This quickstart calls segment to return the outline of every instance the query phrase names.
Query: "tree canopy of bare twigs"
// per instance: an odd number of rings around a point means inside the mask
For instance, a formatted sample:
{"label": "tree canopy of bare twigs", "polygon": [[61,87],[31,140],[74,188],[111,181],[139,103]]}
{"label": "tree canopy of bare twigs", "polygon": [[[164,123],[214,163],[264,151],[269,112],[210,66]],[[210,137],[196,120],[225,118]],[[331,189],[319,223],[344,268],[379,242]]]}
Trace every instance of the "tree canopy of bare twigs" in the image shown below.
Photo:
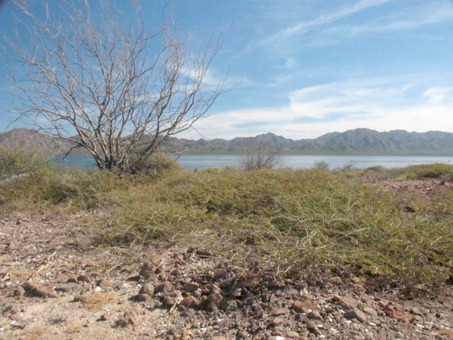
{"label": "tree canopy of bare twigs", "polygon": [[188,129],[200,118],[206,114],[222,90],[222,81],[215,84],[208,83],[208,70],[221,45],[221,37],[214,34],[203,49],[194,48],[189,39],[179,39],[173,21],[165,17],[163,26],[156,32],[152,32],[147,28],[138,4],[131,2],[136,17],[133,22],[124,20],[121,13],[111,6],[110,2],[100,0],[101,12],[93,13],[91,0],[63,0],[53,3],[61,6],[56,16],[47,6],[45,15],[38,16],[27,11],[27,6],[21,6],[23,17],[18,24],[24,26],[32,42],[20,43],[20,37],[9,40],[10,46],[20,59],[22,67],[19,75],[11,74],[22,94],[20,104],[15,109],[19,114],[19,118],[33,119],[39,132],[68,141],[74,147],[83,147],[92,155],[100,169],[128,172],[133,166],[132,159],[151,156],[166,138]]}
{"label": "tree canopy of bare twigs", "polygon": [[240,166],[243,170],[248,171],[253,171],[263,169],[271,169],[276,167],[282,163],[281,154],[281,150],[278,148],[273,146],[268,143],[262,142],[257,142],[256,144],[246,150],[245,154],[241,156],[240,161]]}

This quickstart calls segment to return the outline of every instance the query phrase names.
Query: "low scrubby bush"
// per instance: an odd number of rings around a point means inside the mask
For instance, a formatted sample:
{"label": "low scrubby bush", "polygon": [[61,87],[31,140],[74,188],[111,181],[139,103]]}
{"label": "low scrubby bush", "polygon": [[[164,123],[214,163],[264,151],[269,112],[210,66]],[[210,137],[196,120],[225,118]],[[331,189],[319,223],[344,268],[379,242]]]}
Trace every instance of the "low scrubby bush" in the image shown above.
{"label": "low scrubby bush", "polygon": [[48,174],[51,170],[51,166],[50,165],[51,159],[42,154],[34,152],[29,152],[22,149],[0,149],[0,179],[6,179],[15,176],[28,175],[39,176]]}

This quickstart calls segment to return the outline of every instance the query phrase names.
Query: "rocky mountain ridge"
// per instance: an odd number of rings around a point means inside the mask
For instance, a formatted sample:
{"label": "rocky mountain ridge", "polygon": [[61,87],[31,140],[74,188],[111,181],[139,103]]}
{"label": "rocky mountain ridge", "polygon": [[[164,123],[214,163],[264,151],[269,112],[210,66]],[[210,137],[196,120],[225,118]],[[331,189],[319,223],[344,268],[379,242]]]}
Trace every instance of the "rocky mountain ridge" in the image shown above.
{"label": "rocky mountain ridge", "polygon": [[[286,154],[356,155],[422,155],[445,156],[453,155],[453,133],[436,131],[421,133],[402,130],[395,130],[387,132],[380,132],[364,128],[340,132],[334,132],[326,134],[314,139],[303,139],[295,140],[276,135],[272,133],[263,134],[253,137],[237,137],[231,140],[219,139],[206,140],[206,139],[193,140],[171,137],[166,140],[161,149],[171,153],[200,154],[241,154],[257,145],[275,148]],[[61,153],[69,148],[67,144],[43,135],[35,131],[26,129],[15,129],[0,134],[0,147],[10,148],[15,147],[20,147],[28,149],[36,149]]]}

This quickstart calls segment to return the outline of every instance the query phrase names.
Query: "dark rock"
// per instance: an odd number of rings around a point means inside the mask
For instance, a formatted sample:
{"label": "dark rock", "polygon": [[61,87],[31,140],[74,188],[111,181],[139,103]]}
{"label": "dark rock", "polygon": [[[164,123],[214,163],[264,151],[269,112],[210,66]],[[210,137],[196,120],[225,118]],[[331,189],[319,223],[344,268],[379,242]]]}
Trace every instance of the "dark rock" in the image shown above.
{"label": "dark rock", "polygon": [[318,311],[312,311],[307,314],[308,319],[315,320],[321,320],[322,318],[322,317]]}
{"label": "dark rock", "polygon": [[310,321],[308,321],[306,326],[308,331],[311,333],[316,334],[318,334],[318,328],[314,322]]}
{"label": "dark rock", "polygon": [[102,314],[98,320],[99,321],[107,321],[107,318],[105,314],[103,314],[103,316]]}
{"label": "dark rock", "polygon": [[218,308],[223,298],[222,294],[213,292],[215,293],[211,293],[204,302],[203,305],[204,308],[208,310],[214,310]]}
{"label": "dark rock", "polygon": [[25,289],[21,286],[18,286],[14,291],[14,293],[13,291],[14,296],[19,297],[23,297],[25,293]]}
{"label": "dark rock", "polygon": [[159,284],[154,287],[154,292],[155,294],[159,293],[163,293],[172,291],[173,290],[173,286],[170,282],[166,281],[163,282]]}
{"label": "dark rock", "polygon": [[138,300],[141,301],[147,301],[151,300],[152,297],[148,294],[139,294],[138,296]]}
{"label": "dark rock", "polygon": [[81,275],[77,277],[77,281],[80,282],[84,282],[91,283],[93,281],[91,277],[88,275]]}
{"label": "dark rock", "polygon": [[140,270],[139,275],[142,278],[146,280],[150,279],[154,273],[155,269],[155,267],[152,263],[148,262],[144,263]]}
{"label": "dark rock", "polygon": [[154,287],[153,285],[149,283],[145,283],[141,288],[139,292],[139,296],[141,294],[145,294],[150,295],[150,296],[154,294]]}
{"label": "dark rock", "polygon": [[177,301],[177,297],[172,295],[167,295],[163,297],[162,302],[163,306],[166,307],[171,307],[176,304]]}
{"label": "dark rock", "polygon": [[196,308],[200,305],[200,301],[196,298],[192,296],[189,296],[185,298],[180,302],[180,306],[184,307],[185,308]]}
{"label": "dark rock", "polygon": [[196,315],[196,311],[194,309],[190,308],[187,309],[182,312],[181,316],[186,317],[192,318],[193,317]]}
{"label": "dark rock", "polygon": [[124,317],[122,317],[116,321],[115,325],[118,327],[125,327],[129,325],[135,326],[136,325],[135,316],[130,312],[125,312],[123,316]]}
{"label": "dark rock", "polygon": [[188,282],[184,284],[183,289],[185,291],[191,293],[195,292],[201,286],[197,283]]}
{"label": "dark rock", "polygon": [[22,286],[27,294],[30,296],[45,298],[55,298],[57,297],[55,293],[44,288],[36,284],[29,282],[25,282]]}

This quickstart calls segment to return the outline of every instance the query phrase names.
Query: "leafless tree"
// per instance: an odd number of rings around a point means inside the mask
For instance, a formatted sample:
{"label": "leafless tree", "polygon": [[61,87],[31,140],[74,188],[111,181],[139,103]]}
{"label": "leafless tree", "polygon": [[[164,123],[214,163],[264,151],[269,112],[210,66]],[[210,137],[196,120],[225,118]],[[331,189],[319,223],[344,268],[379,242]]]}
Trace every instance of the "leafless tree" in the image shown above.
{"label": "leafless tree", "polygon": [[154,33],[147,30],[140,7],[133,1],[129,4],[136,14],[134,22],[125,20],[121,13],[113,8],[109,1],[100,1],[101,12],[94,13],[90,6],[93,1],[83,0],[61,0],[59,12],[55,14],[46,5],[46,15],[40,17],[29,12],[22,2],[18,3],[24,14],[20,22],[26,30],[32,42],[18,43],[20,36],[9,41],[10,45],[20,58],[22,65],[19,74],[13,74],[16,86],[21,90],[22,99],[16,110],[21,118],[32,119],[40,132],[69,142],[72,147],[83,147],[92,155],[100,169],[130,171],[132,159],[151,156],[166,138],[188,129],[200,118],[206,114],[222,90],[223,80],[213,84],[208,82],[208,70],[221,45],[221,38],[214,34],[202,50],[193,48],[189,38],[179,39],[173,21],[164,18],[163,28]]}
{"label": "leafless tree", "polygon": [[249,171],[253,171],[263,169],[271,169],[281,164],[281,150],[278,148],[273,146],[268,143],[262,142],[257,142],[256,144],[246,150],[245,154],[241,156],[240,163],[240,167],[244,170]]}

